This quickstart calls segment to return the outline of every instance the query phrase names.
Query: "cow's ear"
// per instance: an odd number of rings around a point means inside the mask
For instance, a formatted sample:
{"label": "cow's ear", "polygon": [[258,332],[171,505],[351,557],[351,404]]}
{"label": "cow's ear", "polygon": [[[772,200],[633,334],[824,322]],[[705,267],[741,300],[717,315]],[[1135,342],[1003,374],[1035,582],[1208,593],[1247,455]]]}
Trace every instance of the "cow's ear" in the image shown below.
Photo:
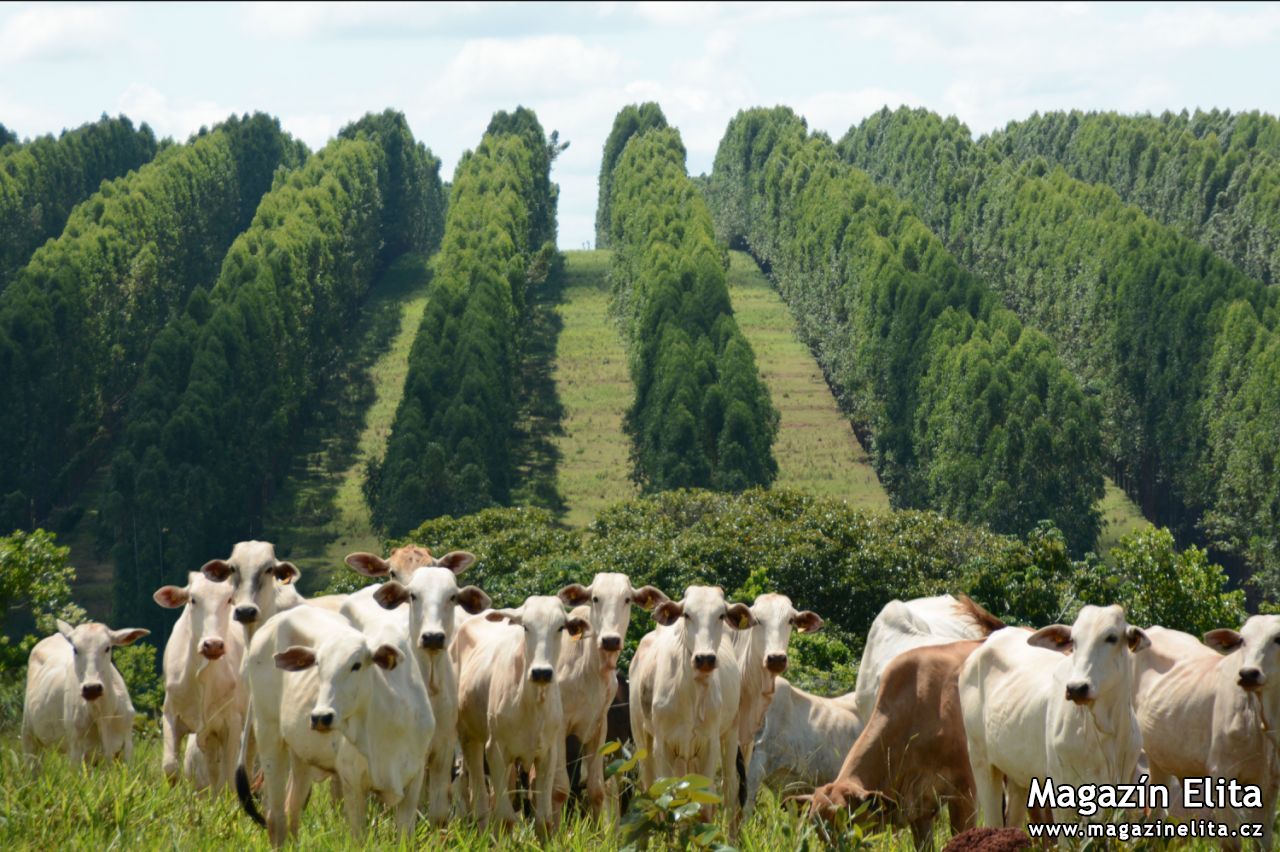
{"label": "cow's ear", "polygon": [[589,587],[585,587],[578,583],[573,583],[563,588],[558,592],[558,596],[564,604],[571,607],[575,607],[589,602],[591,598],[591,591]]}
{"label": "cow's ear", "polygon": [[149,630],[141,628],[124,628],[110,631],[112,645],[117,646],[123,646],[130,645],[136,641],[150,634]]}
{"label": "cow's ear", "polygon": [[1066,653],[1073,645],[1070,626],[1055,624],[1040,629],[1027,638],[1028,645]]}
{"label": "cow's ear", "polygon": [[374,663],[381,668],[385,670],[390,671],[395,669],[400,660],[401,654],[399,650],[390,644],[381,644],[373,653],[372,658]]}
{"label": "cow's ear", "polygon": [[1126,632],[1127,641],[1131,652],[1137,652],[1150,647],[1151,643],[1149,638],[1143,630],[1135,626],[1129,626]]}
{"label": "cow's ear", "polygon": [[410,599],[410,593],[408,589],[397,581],[390,580],[379,587],[373,594],[375,601],[384,609],[393,610]]}
{"label": "cow's ear", "polygon": [[153,592],[153,600],[163,608],[176,608],[185,605],[191,597],[188,589],[171,585],[165,585]]}
{"label": "cow's ear", "polygon": [[565,629],[571,637],[578,639],[588,634],[590,627],[589,622],[585,619],[578,617],[567,619]]}
{"label": "cow's ear", "polygon": [[512,624],[518,625],[522,624],[522,613],[517,609],[502,609],[489,611],[485,616],[486,620],[494,622],[508,621]]}
{"label": "cow's ear", "polygon": [[652,611],[653,616],[656,622],[661,625],[669,626],[675,623],[683,614],[683,608],[681,603],[667,600],[661,603]]}
{"label": "cow's ear", "polygon": [[822,618],[812,611],[805,611],[795,614],[792,618],[792,624],[800,633],[804,634],[816,632],[822,629],[824,622]]}
{"label": "cow's ear", "polygon": [[477,614],[491,606],[492,602],[488,595],[476,586],[467,586],[460,589],[457,594],[457,602],[465,611],[473,615]]}
{"label": "cow's ear", "polygon": [[669,600],[665,594],[655,587],[650,585],[646,585],[639,589],[633,590],[632,598],[632,602],[646,610],[653,610],[654,607]]}
{"label": "cow's ear", "polygon": [[71,640],[71,636],[73,632],[74,628],[62,619],[56,619],[56,626],[57,630],[69,643]]}
{"label": "cow's ear", "polygon": [[446,568],[451,571],[456,575],[463,573],[466,570],[476,561],[476,556],[468,551],[452,551],[435,560],[435,566]]}
{"label": "cow's ear", "polygon": [[1226,628],[1220,628],[1204,633],[1204,641],[1207,646],[1222,653],[1230,653],[1243,644],[1244,638],[1239,632]]}
{"label": "cow's ear", "polygon": [[743,603],[734,603],[726,608],[726,623],[733,628],[740,630],[748,629],[755,626],[759,623],[747,605]]}
{"label": "cow's ear", "polygon": [[271,570],[271,574],[282,584],[288,584],[293,582],[300,574],[299,569],[291,563],[286,561],[282,561],[276,563]]}
{"label": "cow's ear", "polygon": [[219,559],[214,559],[205,563],[200,570],[210,580],[216,582],[221,582],[226,580],[231,574],[233,570],[231,565],[226,561]]}
{"label": "cow's ear", "polygon": [[354,552],[345,557],[344,563],[361,575],[374,578],[386,576],[390,571],[390,564],[375,554],[364,552]]}
{"label": "cow's ear", "polygon": [[307,669],[315,664],[316,658],[314,651],[310,648],[299,646],[292,646],[287,649],[274,655],[274,659],[277,667],[286,671],[299,671]]}

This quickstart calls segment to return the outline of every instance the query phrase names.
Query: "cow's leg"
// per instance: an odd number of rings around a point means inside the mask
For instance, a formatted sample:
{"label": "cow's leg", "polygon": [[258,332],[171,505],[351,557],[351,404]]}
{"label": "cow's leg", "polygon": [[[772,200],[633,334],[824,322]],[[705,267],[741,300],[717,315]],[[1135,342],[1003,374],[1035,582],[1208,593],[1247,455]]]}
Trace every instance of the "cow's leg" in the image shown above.
{"label": "cow's leg", "polygon": [[740,782],[737,765],[739,742],[735,731],[731,730],[721,737],[718,761],[723,779],[723,806],[731,821],[730,826],[735,829],[740,812],[739,807],[739,788]]}
{"label": "cow's leg", "polygon": [[559,749],[554,745],[535,758],[534,762],[533,799],[537,830],[540,836],[547,838],[554,829],[553,804],[557,759],[563,759],[564,748],[563,739],[553,735],[552,740],[559,740]]}
{"label": "cow's leg", "polygon": [[1011,780],[1006,780],[1007,794],[1007,813],[1005,819],[1005,825],[1012,827],[1025,828],[1028,821],[1028,800],[1030,791],[1028,787],[1016,784]]}
{"label": "cow's leg", "polygon": [[365,838],[367,818],[368,792],[357,783],[343,783],[342,788],[343,809],[347,819],[352,838],[358,844],[362,844]]}
{"label": "cow's leg", "polygon": [[287,817],[287,830],[290,837],[297,837],[300,830],[302,814],[309,799],[312,786],[315,780],[311,767],[303,760],[291,755],[290,760],[290,770],[285,802],[285,810]]}
{"label": "cow's leg", "polygon": [[451,774],[454,756],[452,749],[446,749],[441,745],[433,749],[428,757],[426,768],[426,783],[428,787],[428,818],[435,825],[442,827],[447,824],[451,809],[450,796]]}
{"label": "cow's leg", "polygon": [[647,728],[640,700],[638,691],[633,691],[628,706],[632,732],[637,750],[645,750],[648,754],[647,758],[639,762],[639,775],[642,786],[646,790],[656,781],[658,755],[657,744]]}
{"label": "cow's leg", "polygon": [[1003,802],[1003,773],[995,767],[983,762],[974,761],[972,766],[979,810],[979,824],[988,827],[1001,827],[1005,824]]}
{"label": "cow's leg", "polygon": [[606,728],[602,717],[594,732],[586,737],[583,743],[583,758],[581,765],[586,778],[586,793],[591,812],[597,817],[601,816],[605,795],[604,770],[604,759],[599,750],[603,747]]}
{"label": "cow's leg", "polygon": [[182,721],[173,714],[166,701],[162,719],[162,739],[163,747],[162,768],[165,776],[171,786],[178,782],[181,767],[179,763],[178,754],[179,747],[188,731]]}
{"label": "cow's leg", "polygon": [[768,745],[763,743],[760,748],[754,749],[750,762],[747,764],[746,797],[743,814],[744,819],[749,818],[754,809],[756,799],[765,774],[765,766],[769,750]]}
{"label": "cow's leg", "polygon": [[289,758],[283,742],[276,739],[261,738],[258,759],[261,765],[263,774],[263,795],[269,839],[273,846],[279,847],[287,841],[288,826],[286,807],[286,795],[289,784]]}
{"label": "cow's leg", "polygon": [[509,764],[500,745],[491,737],[485,752],[488,763],[490,779],[494,789],[494,809],[496,817],[502,822],[513,826],[517,820],[517,815],[512,804],[512,775],[515,767]]}
{"label": "cow's leg", "polygon": [[425,763],[423,768],[405,788],[404,794],[395,807],[395,818],[402,840],[407,840],[411,844],[415,833],[418,813],[417,808],[426,778]]}
{"label": "cow's leg", "polygon": [[[555,779],[553,797],[556,801],[562,803],[568,800],[572,791],[572,787],[568,771],[568,748],[566,742],[561,741],[557,750],[554,769]],[[579,752],[579,761],[585,753],[585,746]]]}
{"label": "cow's leg", "polygon": [[460,742],[463,755],[466,780],[470,789],[470,803],[472,816],[482,825],[487,821],[489,814],[489,804],[484,771],[484,746],[482,741],[477,738],[460,735]]}

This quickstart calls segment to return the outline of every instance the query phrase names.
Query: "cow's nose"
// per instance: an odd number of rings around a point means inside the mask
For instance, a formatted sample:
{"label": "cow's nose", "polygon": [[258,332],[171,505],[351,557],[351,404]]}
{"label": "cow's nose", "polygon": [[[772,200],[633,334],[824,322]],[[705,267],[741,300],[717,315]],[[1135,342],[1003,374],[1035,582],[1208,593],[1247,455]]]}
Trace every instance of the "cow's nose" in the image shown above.
{"label": "cow's nose", "polygon": [[234,611],[234,619],[239,622],[247,624],[256,622],[259,614],[259,610],[255,605],[237,606]]}
{"label": "cow's nose", "polygon": [[1078,704],[1087,702],[1091,700],[1090,695],[1091,691],[1090,684],[1085,681],[1078,681],[1066,684],[1066,698]]}
{"label": "cow's nose", "polygon": [[548,684],[552,681],[554,672],[552,668],[548,667],[535,667],[530,670],[530,679],[535,683],[544,684]]}
{"label": "cow's nose", "polygon": [[600,638],[600,646],[602,650],[610,652],[621,650],[621,638],[616,635],[605,635]]}
{"label": "cow's nose", "polygon": [[1259,668],[1253,667],[1244,667],[1239,670],[1238,684],[1246,690],[1254,690],[1260,688],[1265,682],[1265,677]]}
{"label": "cow's nose", "polygon": [[769,654],[766,659],[766,667],[772,674],[782,674],[787,669],[788,663],[788,656],[785,654]]}
{"label": "cow's nose", "polygon": [[216,660],[221,658],[225,653],[225,646],[223,640],[219,639],[204,639],[201,644],[200,653],[206,658],[210,660]]}
{"label": "cow's nose", "polygon": [[715,654],[699,654],[694,656],[694,665],[697,670],[704,672],[708,672],[713,671],[716,667],[717,659]]}
{"label": "cow's nose", "polygon": [[84,699],[90,701],[96,700],[102,696],[104,692],[103,684],[99,683],[87,683],[82,686],[81,694]]}
{"label": "cow's nose", "polygon": [[310,717],[311,725],[311,729],[321,732],[325,732],[331,729],[334,719],[334,713],[330,711],[319,713],[312,713]]}
{"label": "cow's nose", "polygon": [[445,634],[441,632],[423,632],[420,637],[420,643],[422,648],[426,650],[440,650],[444,648],[445,642]]}

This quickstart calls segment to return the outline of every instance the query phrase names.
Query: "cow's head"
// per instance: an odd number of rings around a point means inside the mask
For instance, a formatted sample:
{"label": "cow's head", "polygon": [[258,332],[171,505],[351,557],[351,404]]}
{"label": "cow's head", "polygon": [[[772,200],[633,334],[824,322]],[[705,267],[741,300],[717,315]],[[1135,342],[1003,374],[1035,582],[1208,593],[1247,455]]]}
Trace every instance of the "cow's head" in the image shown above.
{"label": "cow's head", "polygon": [[558,597],[569,607],[590,605],[589,620],[594,629],[599,648],[609,666],[615,666],[630,623],[632,605],[639,605],[647,611],[668,600],[667,596],[655,587],[647,585],[635,590],[626,574],[617,573],[597,573],[588,588],[576,583],[559,590]]}
{"label": "cow's head", "polygon": [[654,618],[660,624],[673,627],[679,632],[684,645],[690,653],[690,663],[699,675],[708,675],[717,668],[717,657],[726,624],[732,629],[750,629],[756,622],[748,606],[741,603],[727,604],[721,587],[691,586],[686,591],[684,599],[678,602],[668,601],[660,604],[653,610]]}
{"label": "cow's head", "polygon": [[257,541],[236,543],[229,560],[214,559],[206,563],[200,571],[209,579],[216,582],[225,581],[230,584],[234,619],[245,625],[246,633],[251,636],[257,625],[266,621],[276,613],[276,584],[288,584],[296,580],[300,572],[291,562],[277,560],[272,543]]}
{"label": "cow's head", "polygon": [[376,579],[387,577],[407,586],[415,572],[423,567],[437,567],[446,569],[456,575],[461,574],[475,562],[476,557],[468,551],[452,551],[439,558],[433,557],[428,548],[417,545],[407,545],[394,549],[386,560],[367,552],[351,553],[345,559],[346,564],[358,573]]}
{"label": "cow's head", "polygon": [[1268,718],[1274,720],[1280,712],[1280,615],[1256,615],[1249,618],[1239,632],[1229,629],[1216,629],[1204,635],[1206,644],[1223,653],[1239,652],[1239,667],[1236,673],[1236,682],[1241,688],[1261,698]]}
{"label": "cow's head", "polygon": [[824,623],[821,617],[810,611],[797,612],[788,596],[766,592],[758,597],[750,608],[752,616],[758,626],[749,634],[753,649],[757,652],[764,668],[772,675],[781,675],[787,670],[789,641],[793,630],[803,633],[811,633],[820,630]]}
{"label": "cow's head", "polygon": [[580,637],[588,633],[589,623],[585,619],[567,616],[559,598],[551,596],[534,596],[529,598],[517,609],[492,610],[485,617],[490,621],[500,622],[505,621],[523,628],[528,679],[534,684],[544,686],[552,683],[564,635]]}
{"label": "cow's head", "polygon": [[836,781],[820,786],[811,795],[794,797],[795,801],[807,806],[810,818],[819,818],[830,822],[835,820],[837,814],[843,811],[854,814],[856,825],[877,825],[887,823],[897,808],[897,803],[890,797],[881,792],[866,790],[857,780],[839,779]]}
{"label": "cow's head", "polygon": [[113,630],[103,624],[91,622],[72,627],[60,618],[56,623],[59,634],[71,645],[76,679],[81,699],[91,702],[104,696],[107,676],[112,666],[112,647],[128,645],[149,634],[149,630],[138,628]]}
{"label": "cow's head", "polygon": [[1065,698],[1079,705],[1091,704],[1101,695],[1118,689],[1127,695],[1129,690],[1130,666],[1129,655],[1151,646],[1146,633],[1137,627],[1128,625],[1124,611],[1120,606],[1099,607],[1088,605],[1083,608],[1072,626],[1052,625],[1035,632],[1027,640],[1030,645],[1063,652],[1071,651],[1070,666],[1065,685]]}
{"label": "cow's head", "polygon": [[372,685],[370,681],[373,665],[391,671],[402,661],[403,654],[393,643],[372,643],[362,632],[346,625],[336,624],[314,647],[295,645],[273,656],[278,669],[293,672],[316,668],[318,684],[315,703],[310,711],[310,728],[322,734],[334,730],[353,739],[357,734],[351,727],[351,720],[367,707]]}
{"label": "cow's head", "polygon": [[429,654],[441,653],[452,641],[455,630],[455,607],[460,606],[469,613],[476,614],[490,607],[492,602],[483,591],[474,586],[458,587],[455,571],[442,567],[424,567],[415,571],[406,585],[393,579],[380,586],[374,594],[375,600],[385,609],[394,609],[406,602],[410,604],[409,637],[416,647]]}
{"label": "cow's head", "polygon": [[230,619],[232,607],[232,590],[228,582],[211,580],[200,572],[189,572],[187,586],[181,587],[170,585],[163,586],[152,595],[155,602],[165,608],[187,607],[191,651],[211,661],[221,659],[226,651],[226,641],[230,627]]}

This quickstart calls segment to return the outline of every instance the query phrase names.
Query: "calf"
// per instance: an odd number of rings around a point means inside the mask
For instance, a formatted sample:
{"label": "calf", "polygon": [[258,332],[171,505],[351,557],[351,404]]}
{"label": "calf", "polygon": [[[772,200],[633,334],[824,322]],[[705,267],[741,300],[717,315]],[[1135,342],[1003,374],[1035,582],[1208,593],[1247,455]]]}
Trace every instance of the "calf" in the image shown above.
{"label": "calf", "polygon": [[689,586],[682,601],[661,603],[653,612],[660,627],[644,636],[630,666],[632,730],[638,747],[649,751],[649,759],[641,762],[641,776],[646,789],[657,778],[697,773],[713,779],[718,767],[723,771],[722,796],[730,814],[738,804],[738,777],[736,766],[738,708],[741,694],[741,674],[724,626],[737,630],[752,628],[756,622],[746,604],[727,604],[720,587]]}
{"label": "calf", "polygon": [[[1131,783],[1143,742],[1131,702],[1132,685],[1131,656],[1151,645],[1143,630],[1127,624],[1122,607],[1085,606],[1072,626],[1052,625],[1031,634],[1014,627],[995,632],[965,663],[960,676],[960,693],[971,763],[983,821],[988,825],[1024,825],[1031,780],[1052,778],[1054,785],[1113,784]],[[1008,786],[1008,813],[1002,817],[1002,781]]]}
{"label": "calf", "polygon": [[1207,646],[1188,634],[1159,627],[1149,627],[1150,650],[1134,657],[1134,703],[1153,784],[1169,785],[1173,778],[1214,778],[1259,786],[1262,792],[1262,809],[1215,808],[1215,818],[1236,828],[1245,821],[1264,824],[1263,848],[1270,848],[1280,775],[1276,734],[1269,721],[1280,715],[1280,615],[1251,616],[1240,631],[1222,628],[1205,634]]}
{"label": "calf", "polygon": [[212,582],[201,572],[190,572],[186,587],[167,585],[157,590],[152,597],[162,608],[183,608],[164,650],[165,699],[163,709],[163,770],[170,783],[175,783],[179,775],[178,745],[189,733],[196,736],[186,747],[196,749],[202,760],[194,760],[195,766],[205,766],[206,777],[192,777],[198,789],[211,785],[216,792],[233,779],[237,740],[243,726],[247,693],[239,674],[245,646],[242,633],[231,626],[232,590],[226,582]]}
{"label": "calf", "polygon": [[[388,609],[403,615],[403,629],[408,638],[427,689],[435,722],[435,731],[430,743],[427,761],[429,807],[428,816],[437,826],[447,822],[450,810],[450,784],[457,743],[458,695],[457,674],[447,652],[454,640],[456,630],[455,609],[460,608],[468,614],[477,614],[491,605],[489,597],[475,586],[458,587],[456,576],[468,563],[458,567],[421,567],[403,584],[395,580],[352,594],[342,610],[344,614],[361,624],[369,623],[374,617],[368,610],[370,603],[385,616]],[[406,601],[410,606],[398,610]]]}
{"label": "calf", "polygon": [[918,848],[930,842],[934,819],[943,803],[948,809],[953,833],[972,826],[974,818],[974,786],[959,695],[959,675],[964,662],[983,644],[973,640],[934,646],[924,646],[901,653],[886,667],[871,715],[841,767],[835,781],[819,787],[811,796],[811,813],[830,819],[839,808],[858,810],[868,804],[863,813],[867,818],[910,827]]}
{"label": "calf", "polygon": [[489,804],[483,775],[486,758],[495,794],[497,817],[510,825],[517,816],[511,801],[511,780],[516,764],[534,775],[534,809],[539,831],[544,833],[552,826],[552,790],[559,752],[563,747],[563,708],[555,673],[564,634],[577,638],[587,632],[588,623],[580,617],[566,617],[558,597],[531,596],[517,609],[492,610],[482,618],[469,619],[462,627],[452,650],[459,667],[459,700],[458,733],[464,760],[473,816],[483,823],[489,818]]}
{"label": "calf", "polygon": [[257,626],[265,622],[277,612],[291,609],[304,601],[292,585],[299,575],[299,571],[291,562],[277,560],[272,543],[259,541],[247,541],[236,543],[228,560],[212,559],[200,569],[208,579],[217,582],[227,581],[231,590],[233,618],[244,626],[247,639],[251,639]]}
{"label": "calf", "polygon": [[33,755],[41,747],[65,747],[73,764],[80,764],[87,756],[132,757],[132,727],[134,711],[125,682],[112,662],[111,655],[113,647],[128,645],[149,634],[149,630],[137,628],[113,630],[101,623],[86,623],[73,628],[62,620],[57,620],[58,634],[47,637],[36,644],[29,656],[21,735],[24,752]]}
{"label": "calf", "polygon": [[444,568],[457,575],[462,573],[475,562],[476,556],[466,551],[453,551],[439,558],[433,557],[429,549],[418,545],[406,545],[393,550],[386,559],[367,552],[350,553],[345,559],[346,564],[358,573],[374,579],[389,578],[407,586],[415,571],[425,567],[437,567]]}
{"label": "calf", "polygon": [[[435,727],[425,686],[416,665],[401,665],[409,653],[404,635],[388,624],[376,625],[367,636],[341,616],[321,608],[296,607],[266,622],[250,642],[245,667],[253,710],[251,719],[263,773],[268,836],[277,847],[296,834],[315,771],[337,774],[343,790],[343,803],[352,836],[358,843],[364,836],[368,792],[376,792],[392,808],[403,839],[413,837],[428,747]],[[246,813],[261,823],[249,789],[243,744],[236,785]]]}
{"label": "calf", "polygon": [[[586,768],[587,799],[593,812],[600,813],[604,795],[603,758],[599,751],[605,740],[608,713],[618,688],[617,662],[630,622],[632,606],[637,605],[648,611],[669,598],[651,585],[635,589],[626,575],[616,573],[598,573],[587,588],[574,583],[561,590],[558,597],[567,605],[573,607],[572,616],[584,619],[594,628],[592,641],[571,642],[563,648],[557,664],[557,680],[560,686],[565,718],[565,736],[577,738]],[[566,797],[569,792],[566,746],[560,753],[557,770],[556,792]]]}

